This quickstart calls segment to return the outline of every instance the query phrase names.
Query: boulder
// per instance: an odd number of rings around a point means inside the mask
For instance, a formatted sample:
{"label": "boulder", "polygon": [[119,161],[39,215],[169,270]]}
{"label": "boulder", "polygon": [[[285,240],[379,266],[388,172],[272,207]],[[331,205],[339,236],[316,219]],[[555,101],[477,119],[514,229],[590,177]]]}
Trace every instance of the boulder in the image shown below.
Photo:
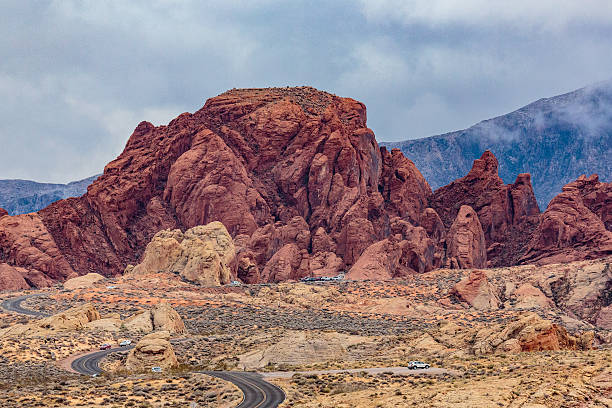
{"label": "boulder", "polygon": [[471,207],[464,205],[460,209],[455,220],[448,231],[447,240],[447,249],[448,267],[465,268],[483,268],[487,266],[487,258],[485,238],[483,232],[478,216]]}
{"label": "boulder", "polygon": [[175,333],[183,334],[187,332],[181,317],[168,303],[162,302],[154,306],[149,310],[143,310],[125,319],[121,324],[129,331],[133,331],[138,332],[149,333],[153,331],[162,331],[174,334]]}
{"label": "boulder", "polygon": [[495,287],[488,281],[486,272],[481,270],[474,270],[466,277],[460,281],[450,290],[449,294],[458,298],[478,310],[495,310],[499,308],[500,301],[496,293]]}
{"label": "boulder", "polygon": [[153,323],[152,315],[150,310],[143,310],[125,319],[122,324],[128,331],[133,332],[149,333],[154,330]]}
{"label": "boulder", "polygon": [[104,279],[104,276],[96,273],[88,273],[88,274],[81,276],[69,279],[65,281],[63,285],[64,289],[70,290],[86,288],[90,288],[94,286],[95,283],[100,281]]}
{"label": "boulder", "polygon": [[188,281],[207,286],[215,286],[229,283],[236,274],[237,265],[235,248],[231,237],[221,222],[213,222],[204,226],[196,226],[183,233],[179,230],[164,230],[157,233],[147,247],[144,254],[142,262],[129,271],[129,275],[138,275],[150,273],[167,272],[177,274]]}
{"label": "boulder", "polygon": [[171,333],[177,333],[182,334],[186,333],[186,329],[181,317],[168,303],[163,302],[154,306],[151,310],[154,330],[159,331],[165,331]]}
{"label": "boulder", "polygon": [[149,334],[140,339],[135,346],[129,353],[125,365],[126,369],[132,371],[139,371],[149,369],[157,366],[166,369],[178,366],[178,362],[172,346],[170,342],[170,333],[162,331]]}

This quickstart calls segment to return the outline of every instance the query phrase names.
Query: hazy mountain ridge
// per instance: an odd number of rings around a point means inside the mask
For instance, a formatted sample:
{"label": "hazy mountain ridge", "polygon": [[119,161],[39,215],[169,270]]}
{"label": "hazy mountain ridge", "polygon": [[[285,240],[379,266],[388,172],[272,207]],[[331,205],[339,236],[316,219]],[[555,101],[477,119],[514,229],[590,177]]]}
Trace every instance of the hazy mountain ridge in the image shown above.
{"label": "hazy mountain ridge", "polygon": [[96,175],[85,179],[72,182],[65,184],[41,183],[28,180],[0,180],[0,207],[6,209],[10,215],[22,214],[39,211],[53,202],[70,197],[82,196],[86,191],[87,187],[100,175]]}
{"label": "hazy mountain ridge", "polygon": [[601,181],[609,181],[612,177],[612,81],[607,81],[554,97],[541,99],[511,113],[481,122],[467,129],[431,137],[400,142],[384,142],[380,145],[400,148],[405,155],[415,163],[433,189],[437,189],[466,174],[471,167],[473,160],[479,157],[485,149],[491,150],[498,159],[500,176],[507,183],[513,182],[519,173],[531,173],[533,185],[539,205],[543,211],[552,197],[560,191],[562,186],[583,174],[598,173]]}

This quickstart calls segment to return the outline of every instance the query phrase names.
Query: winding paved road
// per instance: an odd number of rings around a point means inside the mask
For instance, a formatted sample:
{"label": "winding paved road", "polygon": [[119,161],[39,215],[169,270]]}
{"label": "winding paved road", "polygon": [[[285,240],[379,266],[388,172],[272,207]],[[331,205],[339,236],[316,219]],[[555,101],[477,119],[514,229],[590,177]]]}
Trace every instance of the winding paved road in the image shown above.
{"label": "winding paved road", "polygon": [[101,374],[102,371],[99,366],[99,362],[107,355],[114,352],[127,351],[135,347],[131,344],[130,346],[110,348],[110,349],[97,351],[86,354],[75,359],[71,364],[71,368],[78,373],[88,375]]}
{"label": "winding paved road", "polygon": [[201,371],[201,373],[207,374],[233,383],[243,392],[244,396],[243,400],[236,408],[276,408],[284,401],[285,395],[281,388],[265,381],[261,375],[257,373],[248,372],[212,371]]}
{"label": "winding paved road", "polygon": [[[284,401],[285,395],[282,389],[270,383],[266,382],[260,374],[249,372],[209,371],[198,371],[201,373],[216,377],[223,380],[231,382],[239,388],[243,393],[243,400],[236,408],[275,408]],[[74,371],[86,375],[93,375],[103,373],[98,364],[104,357],[113,352],[127,351],[135,347],[131,345],[124,347],[117,347],[106,350],[97,351],[78,357],[71,363],[71,367]]]}
{"label": "winding paved road", "polygon": [[46,294],[31,294],[13,298],[11,298],[3,301],[0,305],[5,310],[17,313],[35,317],[46,317],[51,316],[46,313],[24,308],[21,305],[22,302],[30,298],[41,296],[43,296]]}

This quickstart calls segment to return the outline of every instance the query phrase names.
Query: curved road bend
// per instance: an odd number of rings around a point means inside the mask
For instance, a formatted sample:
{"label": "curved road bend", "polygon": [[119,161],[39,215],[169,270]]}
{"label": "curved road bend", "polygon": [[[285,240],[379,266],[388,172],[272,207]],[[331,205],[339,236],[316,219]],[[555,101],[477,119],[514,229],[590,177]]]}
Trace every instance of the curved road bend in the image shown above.
{"label": "curved road bend", "polygon": [[88,375],[100,374],[103,372],[99,367],[99,362],[107,355],[114,352],[125,351],[132,349],[135,346],[131,345],[129,346],[121,347],[117,347],[105,350],[96,351],[82,356],[75,359],[71,364],[71,368],[75,371],[81,374]]}
{"label": "curved road bend", "polygon": [[[275,408],[284,401],[285,395],[282,389],[270,383],[266,382],[260,374],[247,372],[205,371],[200,372],[231,382],[239,388],[244,394],[243,400],[236,408]],[[114,352],[131,350],[135,346],[133,345],[122,347],[117,347],[106,350],[95,351],[77,358],[71,363],[71,368],[75,371],[81,374],[88,375],[100,374],[102,371],[99,366],[99,362],[107,355]],[[0,305],[4,310],[36,317],[45,317],[50,315],[45,313],[21,307],[21,303],[30,297],[41,296],[45,294],[31,294],[5,300]]]}
{"label": "curved road bend", "polygon": [[[243,400],[236,408],[275,408],[285,400],[285,393],[278,387],[265,381],[262,376],[256,373],[246,372],[210,371],[198,371],[201,373],[213,376],[223,380],[231,382],[239,388],[243,393]],[[75,371],[81,374],[88,375],[100,374],[102,371],[99,366],[99,362],[107,355],[114,352],[131,350],[135,346],[131,345],[124,347],[117,347],[106,350],[96,351],[79,357],[71,363],[71,368]]]}
{"label": "curved road bend", "polygon": [[236,408],[275,408],[283,402],[285,398],[284,392],[278,387],[270,383],[266,382],[260,374],[249,372],[209,371],[200,371],[203,373],[231,382],[239,388],[244,393],[244,399]]}
{"label": "curved road bend", "polygon": [[0,305],[2,308],[8,311],[26,315],[36,317],[46,317],[50,316],[49,314],[42,312],[24,308],[21,305],[22,302],[30,298],[41,296],[43,296],[46,294],[31,294],[29,295],[24,295],[19,297],[7,299],[3,301]]}

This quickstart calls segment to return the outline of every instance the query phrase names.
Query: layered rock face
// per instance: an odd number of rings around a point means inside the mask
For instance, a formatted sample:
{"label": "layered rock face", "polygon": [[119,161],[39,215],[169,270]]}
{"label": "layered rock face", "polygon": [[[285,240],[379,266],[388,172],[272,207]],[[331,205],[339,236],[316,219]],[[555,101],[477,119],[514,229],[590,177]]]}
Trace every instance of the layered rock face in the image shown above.
{"label": "layered rock face", "polygon": [[550,350],[591,350],[593,340],[593,332],[585,332],[578,336],[571,336],[565,328],[542,318],[534,313],[528,313],[521,316],[504,327],[496,327],[479,331],[474,338],[473,352],[478,355],[496,352],[524,352]]}
{"label": "layered rock face", "polygon": [[222,223],[218,222],[213,222],[203,226],[196,226],[183,233],[178,229],[172,230],[162,230],[156,234],[146,248],[142,262],[134,267],[130,265],[126,268],[126,274],[139,275],[150,273],[167,272],[178,274],[184,279],[191,282],[211,286],[229,283],[232,275],[236,275],[236,254],[233,240]]}
{"label": "layered rock face", "polygon": [[472,169],[466,176],[455,181],[450,184],[435,191],[429,200],[429,204],[439,215],[447,229],[451,227],[462,206],[470,206],[476,213],[483,230],[486,244],[489,265],[496,266],[515,264],[531,235],[539,210],[533,191],[528,174],[520,174],[514,184],[505,185],[498,174],[498,161],[490,151],[485,151],[480,159],[475,160]]}

